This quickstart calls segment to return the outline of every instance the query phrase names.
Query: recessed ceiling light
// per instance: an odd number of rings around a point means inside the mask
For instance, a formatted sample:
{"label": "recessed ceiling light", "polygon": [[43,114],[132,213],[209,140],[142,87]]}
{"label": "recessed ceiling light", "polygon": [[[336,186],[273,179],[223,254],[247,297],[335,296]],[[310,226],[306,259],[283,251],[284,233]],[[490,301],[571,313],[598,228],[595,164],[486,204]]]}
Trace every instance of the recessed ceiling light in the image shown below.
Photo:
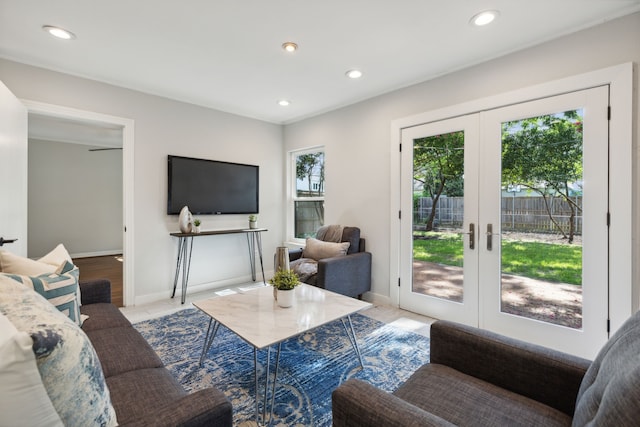
{"label": "recessed ceiling light", "polygon": [[76,38],[75,34],[69,31],[62,28],[53,26],[46,25],[42,27],[42,29],[51,35],[57,38],[67,40],[75,39]]}
{"label": "recessed ceiling light", "polygon": [[360,70],[354,69],[348,71],[344,74],[348,77],[352,79],[356,79],[361,78],[363,74]]}
{"label": "recessed ceiling light", "polygon": [[292,53],[296,51],[298,49],[298,45],[296,43],[292,42],[286,42],[282,44],[282,48],[286,51]]}
{"label": "recessed ceiling light", "polygon": [[278,105],[282,106],[283,107],[289,106],[291,102],[289,100],[283,99],[278,101]]}
{"label": "recessed ceiling light", "polygon": [[476,26],[483,26],[488,24],[494,21],[499,15],[499,11],[495,10],[489,10],[487,11],[479,12],[471,18],[470,23]]}

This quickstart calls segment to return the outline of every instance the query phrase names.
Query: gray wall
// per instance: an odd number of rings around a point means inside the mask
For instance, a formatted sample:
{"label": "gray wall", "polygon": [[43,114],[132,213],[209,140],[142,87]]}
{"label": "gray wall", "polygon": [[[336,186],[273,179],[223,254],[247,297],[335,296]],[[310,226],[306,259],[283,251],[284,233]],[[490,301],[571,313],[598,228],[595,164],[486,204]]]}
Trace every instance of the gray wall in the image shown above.
{"label": "gray wall", "polygon": [[[166,216],[167,168],[167,155],[170,154],[260,165],[260,225],[269,229],[263,236],[264,252],[267,256],[266,267],[270,266],[269,257],[282,242],[284,220],[282,211],[283,183],[282,126],[192,105],[6,60],[0,59],[0,79],[18,98],[130,119],[135,122],[133,190],[134,198],[134,224],[127,224],[127,233],[133,233],[133,248],[134,274],[124,286],[135,286],[135,300],[137,304],[169,297],[172,286],[178,242],[168,233],[178,231],[177,216]],[[194,243],[190,285],[220,286],[250,279],[246,240],[243,235],[199,237]],[[203,229],[247,227],[247,215],[226,215],[222,216],[202,216]]]}
{"label": "gray wall", "polygon": [[98,255],[122,252],[123,226],[122,150],[89,152],[89,146],[83,145],[30,139],[28,147],[28,257],[42,257],[62,241],[71,255]]}

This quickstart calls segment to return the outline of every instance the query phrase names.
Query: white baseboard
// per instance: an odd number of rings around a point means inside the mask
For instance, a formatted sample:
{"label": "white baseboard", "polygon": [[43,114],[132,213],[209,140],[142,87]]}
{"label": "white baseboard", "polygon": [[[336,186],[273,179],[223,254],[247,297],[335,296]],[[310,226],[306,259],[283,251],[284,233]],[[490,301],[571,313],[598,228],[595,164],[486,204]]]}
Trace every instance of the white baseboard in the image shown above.
{"label": "white baseboard", "polygon": [[379,294],[378,294],[371,292],[367,292],[363,295],[362,299],[366,301],[371,303],[375,305],[380,305],[393,306],[392,302],[390,298],[390,297]]}
{"label": "white baseboard", "polygon": [[[201,292],[213,290],[220,290],[228,288],[232,288],[253,283],[251,276],[247,275],[223,280],[198,284],[188,284],[187,295],[191,295]],[[138,296],[135,299],[134,306],[152,303],[160,301],[169,301],[171,296],[172,288],[167,291],[160,292]],[[182,294],[181,283],[178,283],[174,299],[180,300]],[[259,283],[262,278],[261,272],[257,270],[256,279]],[[273,275],[273,270],[269,271],[265,271],[265,277],[269,277]]]}
{"label": "white baseboard", "polygon": [[70,254],[70,255],[72,259],[77,258],[98,257],[102,256],[119,255],[123,254],[123,250],[121,249],[115,249],[111,250],[101,251],[90,252],[76,253]]}

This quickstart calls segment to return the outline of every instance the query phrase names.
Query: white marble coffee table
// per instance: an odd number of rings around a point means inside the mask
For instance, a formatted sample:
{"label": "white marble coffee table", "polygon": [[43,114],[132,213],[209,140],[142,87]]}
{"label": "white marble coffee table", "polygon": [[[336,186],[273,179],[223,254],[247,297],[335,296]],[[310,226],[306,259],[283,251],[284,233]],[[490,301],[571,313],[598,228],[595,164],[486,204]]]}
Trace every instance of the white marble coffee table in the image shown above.
{"label": "white marble coffee table", "polygon": [[278,344],[272,386],[269,422],[272,416],[281,346],[283,341],[330,322],[341,319],[346,333],[362,366],[362,359],[350,315],[372,305],[369,303],[304,284],[296,288],[296,301],[291,308],[279,308],[273,296],[273,288],[269,286],[260,287],[240,293],[232,294],[195,302],[193,305],[211,317],[207,331],[200,360],[201,364],[210,348],[220,325],[227,327],[254,348],[254,371],[256,386],[256,422],[259,423],[259,412],[257,356],[259,350],[267,348],[267,362],[266,366],[262,421],[266,422],[267,396],[269,385],[269,364],[271,347]]}

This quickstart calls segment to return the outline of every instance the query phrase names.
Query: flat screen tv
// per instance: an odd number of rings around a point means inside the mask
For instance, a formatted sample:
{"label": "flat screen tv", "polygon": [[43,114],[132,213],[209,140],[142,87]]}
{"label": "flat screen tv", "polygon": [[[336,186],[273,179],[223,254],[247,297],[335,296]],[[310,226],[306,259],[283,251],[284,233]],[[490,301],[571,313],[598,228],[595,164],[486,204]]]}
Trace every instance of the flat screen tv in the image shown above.
{"label": "flat screen tv", "polygon": [[178,214],[184,206],[188,206],[191,213],[200,215],[209,214],[219,215],[224,214],[251,214],[259,212],[259,166],[168,155],[168,192],[167,215]]}

